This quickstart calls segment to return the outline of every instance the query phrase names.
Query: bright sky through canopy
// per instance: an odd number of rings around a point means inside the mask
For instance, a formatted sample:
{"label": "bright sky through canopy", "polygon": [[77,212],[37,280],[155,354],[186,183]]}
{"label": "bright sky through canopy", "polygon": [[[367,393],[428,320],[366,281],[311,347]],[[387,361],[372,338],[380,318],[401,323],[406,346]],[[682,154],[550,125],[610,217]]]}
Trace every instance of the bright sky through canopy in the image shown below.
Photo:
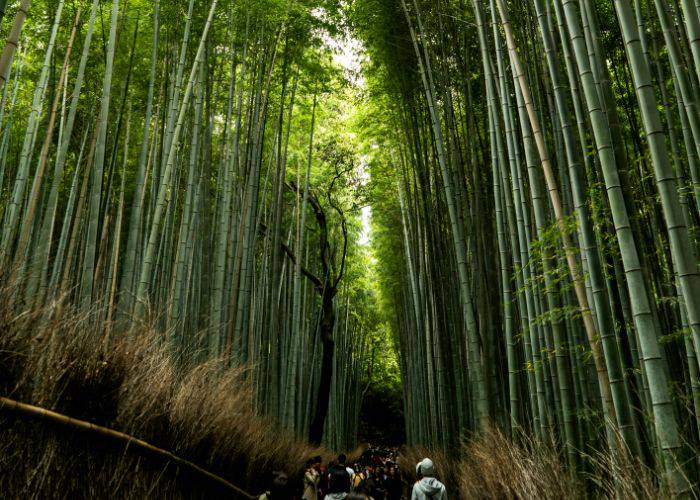
{"label": "bright sky through canopy", "polygon": [[[343,33],[339,36],[333,36],[329,33],[324,31],[321,36],[324,42],[332,51],[334,55],[334,62],[344,69],[345,76],[354,88],[361,89],[365,83],[361,70],[362,60],[365,56],[361,42],[349,33]],[[362,219],[362,231],[357,244],[366,245],[370,242],[371,224],[371,206],[364,206],[362,210],[361,221]],[[366,158],[363,158],[359,168],[364,185],[369,178],[369,174],[366,168]],[[319,19],[324,19],[326,15],[325,9],[319,8],[313,10],[312,14]]]}

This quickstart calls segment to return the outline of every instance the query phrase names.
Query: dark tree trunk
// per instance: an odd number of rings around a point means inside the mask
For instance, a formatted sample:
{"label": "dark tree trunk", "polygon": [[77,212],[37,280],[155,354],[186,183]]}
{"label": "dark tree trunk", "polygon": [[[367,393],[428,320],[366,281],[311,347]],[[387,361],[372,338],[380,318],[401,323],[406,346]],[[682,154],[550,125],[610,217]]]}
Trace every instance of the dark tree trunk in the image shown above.
{"label": "dark tree trunk", "polygon": [[327,286],[323,293],[322,316],[320,324],[321,331],[322,351],[322,357],[320,379],[317,395],[317,402],[316,407],[310,428],[309,440],[314,444],[320,444],[323,437],[324,426],[328,411],[329,405],[331,386],[333,369],[334,347],[333,333],[335,321],[335,315],[333,307],[333,301],[335,293],[331,287]]}
{"label": "dark tree trunk", "polygon": [[[343,240],[342,255],[340,261],[340,267],[337,276],[333,277],[333,259],[330,245],[326,215],[317,198],[312,192],[308,192],[307,198],[312,208],[319,227],[319,243],[320,259],[323,279],[315,275],[302,266],[301,271],[314,285],[322,300],[321,310],[320,333],[322,348],[321,368],[319,385],[316,396],[316,405],[309,431],[309,441],[315,444],[321,444],[325,423],[328,412],[333,371],[334,351],[335,347],[333,336],[335,322],[334,299],[337,293],[339,284],[344,274],[348,240],[345,216],[341,208],[333,202],[331,195],[334,183],[345,172],[337,172],[336,176],[331,183],[327,196],[330,206],[340,215]],[[282,250],[295,262],[297,262],[292,250],[282,243]],[[289,186],[295,191],[300,194],[299,188],[291,182]]]}

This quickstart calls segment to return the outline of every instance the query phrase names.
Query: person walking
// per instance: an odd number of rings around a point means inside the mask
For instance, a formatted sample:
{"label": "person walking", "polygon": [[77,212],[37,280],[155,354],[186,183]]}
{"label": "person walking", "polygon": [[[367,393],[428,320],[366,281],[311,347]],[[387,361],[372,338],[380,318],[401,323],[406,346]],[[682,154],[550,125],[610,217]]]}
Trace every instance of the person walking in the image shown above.
{"label": "person walking", "polygon": [[337,462],[329,469],[328,480],[328,493],[325,497],[325,500],[343,500],[351,490],[351,478],[354,471],[345,465],[347,459],[345,455],[341,454],[338,458]]}
{"label": "person walking", "polygon": [[375,488],[373,492],[373,496],[375,500],[385,500],[387,491],[386,489],[387,483],[387,477],[384,470],[384,467],[380,466],[381,467],[377,467],[375,475]]}
{"label": "person walking", "polygon": [[394,466],[389,469],[387,490],[387,500],[401,500],[403,492],[403,488],[399,474],[397,468]]}
{"label": "person walking", "polygon": [[352,468],[346,465],[347,460],[347,456],[345,454],[341,454],[338,458],[338,467],[343,468],[344,468],[347,473],[348,473],[349,477],[353,477],[352,476],[355,472]]}
{"label": "person walking", "polygon": [[325,466],[321,465],[319,468],[319,472],[320,478],[318,488],[318,500],[323,500],[328,492],[329,488],[329,477],[328,473],[334,462],[332,462]]}
{"label": "person walking", "polygon": [[411,497],[411,500],[447,500],[446,488],[441,482],[434,477],[434,464],[429,458],[425,458],[417,464],[416,469],[419,480],[414,484]]}
{"label": "person walking", "polygon": [[272,474],[272,480],[270,483],[270,489],[259,497],[259,500],[285,500],[290,498],[289,478],[283,471],[274,471]]}
{"label": "person walking", "polygon": [[352,476],[352,491],[359,491],[364,484],[367,478],[367,473],[364,471],[356,464],[355,467],[355,472]]}
{"label": "person walking", "polygon": [[310,459],[307,463],[307,469],[304,475],[304,485],[303,500],[318,500],[318,494],[320,479],[319,469],[321,464],[321,456],[317,456]]}

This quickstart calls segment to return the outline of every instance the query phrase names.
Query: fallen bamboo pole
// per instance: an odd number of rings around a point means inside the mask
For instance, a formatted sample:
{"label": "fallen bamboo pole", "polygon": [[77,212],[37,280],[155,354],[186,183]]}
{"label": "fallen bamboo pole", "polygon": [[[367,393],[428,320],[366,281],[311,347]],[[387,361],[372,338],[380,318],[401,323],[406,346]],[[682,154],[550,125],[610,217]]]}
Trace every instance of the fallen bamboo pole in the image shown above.
{"label": "fallen bamboo pole", "polygon": [[259,498],[251,495],[223,478],[206,470],[187,460],[177,456],[170,452],[130,435],[85,421],[73,418],[63,414],[32,405],[20,402],[0,396],[0,411],[14,412],[22,415],[59,424],[78,430],[84,431],[125,443],[127,447],[132,445],[139,449],[149,452],[192,470],[235,493],[238,497],[253,500]]}

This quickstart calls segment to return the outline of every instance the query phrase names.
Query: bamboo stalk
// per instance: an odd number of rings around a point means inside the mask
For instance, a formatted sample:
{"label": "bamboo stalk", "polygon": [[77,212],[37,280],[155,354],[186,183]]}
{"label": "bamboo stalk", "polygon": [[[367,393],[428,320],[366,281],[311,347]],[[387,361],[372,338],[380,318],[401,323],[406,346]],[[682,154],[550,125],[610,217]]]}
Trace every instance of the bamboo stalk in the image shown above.
{"label": "bamboo stalk", "polygon": [[0,410],[17,414],[30,418],[61,425],[74,430],[86,432],[91,435],[118,441],[126,447],[132,446],[143,452],[147,452],[177,464],[193,471],[205,478],[229,490],[236,495],[240,497],[253,500],[258,498],[237,487],[222,477],[212,473],[201,467],[164,449],[155,446],[138,438],[116,430],[101,426],[40,407],[20,402],[0,396]]}

